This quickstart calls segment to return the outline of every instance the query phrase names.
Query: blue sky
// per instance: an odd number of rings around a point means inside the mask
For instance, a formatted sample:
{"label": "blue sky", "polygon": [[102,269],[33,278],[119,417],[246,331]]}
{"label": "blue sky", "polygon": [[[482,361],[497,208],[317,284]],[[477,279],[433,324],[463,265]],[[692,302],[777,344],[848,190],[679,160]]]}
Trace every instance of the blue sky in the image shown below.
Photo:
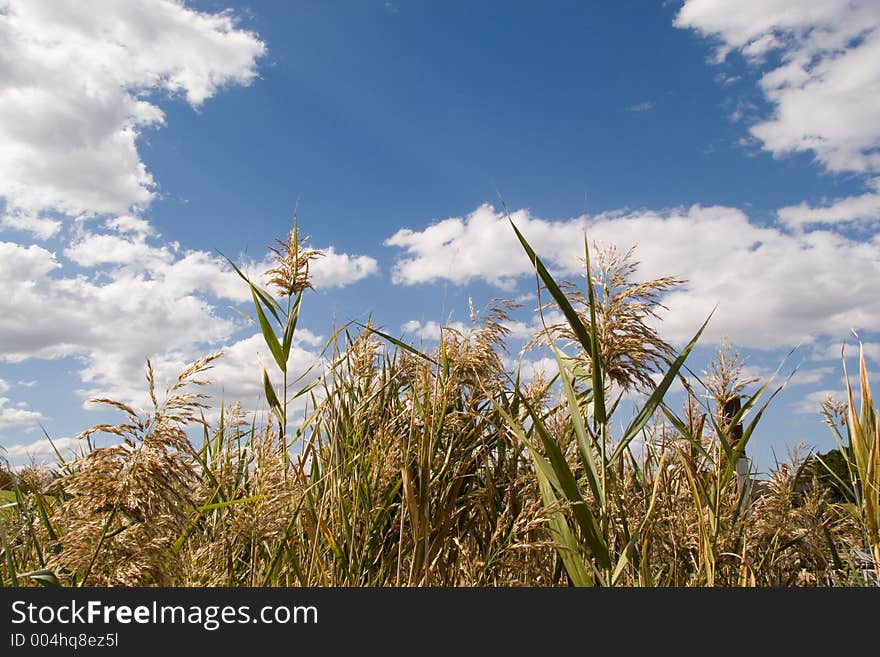
{"label": "blue sky", "polygon": [[[296,365],[309,364],[334,323],[371,317],[388,331],[418,341],[427,322],[467,321],[467,301],[533,293],[534,282],[502,216],[504,204],[560,277],[576,278],[580,236],[636,248],[644,276],[676,275],[690,282],[669,298],[661,332],[679,345],[719,306],[691,366],[699,372],[725,334],[747,358],[749,372],[766,377],[795,346],[783,372],[800,371],[774,404],[750,450],[761,470],[800,440],[823,451],[834,446],[818,415],[819,399],[843,389],[838,346],[857,328],[877,369],[880,310],[880,9],[874,1],[750,1],[493,3],[453,2],[178,2],[150,0],[76,2],[4,0],[0,10],[0,168],[0,272],[7,282],[7,298],[0,302],[0,440],[13,463],[46,456],[40,423],[67,448],[80,429],[106,418],[86,402],[100,393],[142,403],[144,358],[167,377],[188,360],[223,346],[228,354],[215,373],[222,396],[258,408],[260,343],[231,307],[247,308],[248,296],[216,251],[230,255],[258,273],[268,245],[288,230],[294,207],[313,245],[329,253],[316,267],[316,291],[308,298]],[[533,300],[517,319],[529,325]]]}

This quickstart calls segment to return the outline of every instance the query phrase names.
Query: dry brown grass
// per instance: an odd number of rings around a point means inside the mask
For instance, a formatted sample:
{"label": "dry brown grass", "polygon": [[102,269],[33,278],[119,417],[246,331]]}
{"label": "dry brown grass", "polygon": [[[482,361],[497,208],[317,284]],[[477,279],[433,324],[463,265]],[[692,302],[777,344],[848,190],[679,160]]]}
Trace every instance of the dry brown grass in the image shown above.
{"label": "dry brown grass", "polygon": [[[811,586],[865,582],[850,556],[875,537],[864,529],[871,509],[830,502],[823,488],[804,484],[799,456],[775,468],[759,496],[741,498],[727,461],[731,428],[720,412],[726,401],[749,390],[739,359],[724,348],[709,369],[705,389],[689,391],[681,419],[664,404],[624,439],[612,435],[614,409],[599,421],[596,408],[605,395],[590,377],[592,358],[571,325],[551,325],[538,338],[566,344],[573,360],[559,359],[567,378],[524,382],[504,368],[509,304],[500,301],[473,315],[469,329],[441,328],[439,347],[428,353],[385,339],[370,323],[360,333],[338,330],[318,387],[297,393],[309,403],[295,431],[278,421],[287,419],[287,371],[269,423],[259,426],[235,404],[223,408],[219,421],[209,427],[201,418],[208,399],[197,392],[217,354],[188,366],[159,401],[151,368],[146,376],[152,407],[144,413],[111,399],[95,400],[122,413],[123,423],[91,427],[83,438],[101,432],[116,437],[116,445],[91,449],[47,478],[36,472],[21,478],[13,503],[0,518],[4,532],[0,579],[5,584],[33,584],[24,572],[48,568],[62,584],[224,586],[551,586],[578,583],[635,586]],[[682,282],[670,277],[636,283],[634,253],[605,250],[595,264],[596,326],[590,326],[589,296],[570,286],[567,295],[597,345],[606,383],[653,392],[657,376],[677,356],[654,330],[662,295]],[[308,264],[318,253],[304,247],[295,229],[276,249],[270,284],[288,301],[287,309],[270,305],[253,286],[255,302],[278,314],[282,338],[275,337],[279,368],[309,282]],[[876,432],[872,406],[863,408],[861,424]],[[192,430],[202,429],[202,445],[195,444]]]}
{"label": "dry brown grass", "polygon": [[[602,248],[596,247],[596,255],[591,271],[585,271],[584,276],[596,290],[596,329],[601,346],[600,350],[605,373],[611,381],[626,389],[650,390],[656,385],[651,376],[662,371],[669,362],[673,351],[670,345],[660,338],[657,329],[662,296],[686,282],[673,276],[643,281],[634,280],[639,263],[634,256],[635,245],[621,255],[613,244]],[[569,323],[561,322],[548,325],[537,333],[530,345],[558,343],[565,347],[578,346],[578,340]],[[589,297],[576,283],[564,282],[560,285],[580,317],[584,327],[589,330],[591,322]],[[588,372],[590,368],[590,355],[579,350],[575,357]],[[544,309],[555,308],[552,302],[545,305]]]}

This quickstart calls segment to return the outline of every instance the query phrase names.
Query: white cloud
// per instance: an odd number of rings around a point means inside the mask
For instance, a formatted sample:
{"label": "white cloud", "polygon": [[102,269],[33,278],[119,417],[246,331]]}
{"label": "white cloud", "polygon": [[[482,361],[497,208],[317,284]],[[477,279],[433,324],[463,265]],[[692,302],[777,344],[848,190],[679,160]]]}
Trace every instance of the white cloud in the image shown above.
{"label": "white cloud", "polygon": [[[819,344],[813,349],[812,360],[833,360],[839,363],[841,360],[841,348],[844,344],[843,341],[840,341],[827,344]],[[862,344],[866,360],[871,360],[880,363],[880,343],[876,342],[866,342]],[[845,345],[844,356],[849,359],[857,359],[859,352],[858,344],[853,341],[850,336]]]}
{"label": "white cloud", "polygon": [[44,438],[27,444],[15,444],[4,447],[6,456],[12,459],[23,459],[32,458],[37,461],[45,460],[45,457],[55,457],[55,451],[52,445],[66,458],[72,457],[78,454],[83,448],[82,442],[78,438],[64,437],[50,441]]}
{"label": "white cloud", "polygon": [[437,322],[433,320],[426,321],[410,320],[400,327],[401,332],[424,341],[439,341],[441,336],[441,329],[447,327],[464,334],[468,328],[461,322],[447,322],[442,326]]}
{"label": "white cloud", "polygon": [[130,215],[121,215],[105,219],[104,226],[108,229],[113,230],[119,233],[128,233],[140,237],[148,237],[156,235],[156,231],[148,221],[142,218]]}
{"label": "white cloud", "polygon": [[[0,199],[0,228],[29,232],[40,240],[56,236],[65,217],[75,218],[71,240],[55,252],[10,241],[0,241],[0,277],[7,284],[0,302],[0,362],[73,357],[78,361],[83,396],[108,395],[123,401],[144,402],[144,360],[150,357],[159,377],[172,377],[196,357],[226,346],[226,354],[217,365],[218,393],[251,404],[263,393],[257,358],[262,348],[259,336],[235,340],[240,324],[221,316],[218,301],[250,304],[249,290],[222,257],[163,241],[141,212],[156,195],[155,181],[138,154],[139,137],[166,122],[158,101],[179,95],[196,110],[224,86],[250,84],[265,47],[255,34],[240,28],[231,12],[209,13],[195,10],[176,0],[89,0],[0,0]],[[315,287],[339,287],[379,272],[377,261],[367,256],[340,253],[329,245],[312,269]],[[300,372],[315,359],[323,338],[300,328],[291,356],[291,371]],[[34,412],[4,403],[1,422],[21,424],[34,419]],[[255,280],[263,281],[267,260],[255,265]]]}
{"label": "white cloud", "polygon": [[818,225],[845,224],[858,222],[866,224],[880,219],[880,178],[874,178],[868,182],[868,186],[872,191],[864,194],[836,199],[832,202],[821,206],[810,206],[806,203],[782,208],[777,212],[781,221],[794,228],[801,228]]}
{"label": "white cloud", "polygon": [[9,405],[10,399],[4,397],[0,397],[0,430],[15,427],[31,427],[44,420],[44,416],[40,413],[29,409],[26,404],[22,405],[17,403],[14,407]]}
{"label": "white cloud", "polygon": [[[264,399],[261,406],[265,409],[264,390],[258,363],[263,362],[277,390],[282,382],[280,373],[260,334],[255,334],[223,347],[224,354],[211,374],[216,395],[224,398],[228,401],[240,401],[245,408],[254,409],[260,406],[258,399]],[[323,344],[324,339],[309,332],[298,330],[288,361],[288,377],[291,395],[322,374],[325,362],[315,348]],[[306,400],[304,396],[291,406],[291,410],[301,410]]]}
{"label": "white cloud", "polygon": [[65,257],[83,267],[92,268],[102,265],[123,265],[146,269],[154,269],[171,262],[175,256],[167,246],[157,247],[150,246],[142,239],[131,239],[118,235],[89,233],[69,245],[64,251]]}
{"label": "white cloud", "polygon": [[[452,321],[451,319],[442,324],[434,320],[423,321],[417,320],[410,320],[401,325],[400,331],[408,336],[427,341],[439,341],[442,327],[447,327],[464,334],[470,330],[469,325],[459,321]],[[529,341],[543,326],[540,314],[535,310],[528,322],[513,317],[501,324],[509,331],[507,336],[509,340]],[[563,313],[553,309],[548,309],[543,311],[543,323],[549,325],[565,322]],[[534,299],[536,295],[530,294],[529,298]]]}
{"label": "white cloud", "polygon": [[226,299],[238,302],[246,302],[252,299],[247,285],[233,271],[226,261],[204,251],[186,251],[173,261],[160,267],[154,274],[161,280],[162,286],[173,294],[185,294],[191,291],[200,291],[204,294],[210,294],[220,299]]}
{"label": "white cloud", "polygon": [[[124,216],[106,221],[105,225],[117,230],[116,234],[84,232],[63,251],[66,258],[83,267],[116,266],[139,272],[149,272],[151,276],[162,282],[164,288],[174,294],[183,294],[191,291],[200,290],[218,297],[243,302],[252,299],[247,286],[222,257],[203,251],[183,251],[177,242],[153,244],[147,239],[156,233],[150,224],[142,219]],[[338,253],[332,245],[320,250],[325,254],[310,263],[310,272],[313,283],[317,289],[347,286],[378,272],[378,262],[370,256]],[[243,268],[254,281],[264,286],[268,283],[264,272],[273,266],[268,257],[261,261],[244,263]]]}
{"label": "white cloud", "polygon": [[799,365],[788,365],[784,363],[777,375],[775,368],[747,364],[743,366],[741,373],[742,378],[756,378],[762,383],[772,380],[778,384],[784,383],[788,387],[817,384],[838,371],[833,367],[829,366],[806,368]]}
{"label": "white cloud", "polygon": [[832,367],[817,367],[819,368],[798,369],[791,378],[788,385],[809,385],[819,383],[837,371]]}
{"label": "white cloud", "polygon": [[348,285],[378,273],[378,262],[374,258],[363,255],[355,256],[343,253],[337,253],[332,245],[322,250],[325,255],[311,262],[309,269],[315,289],[338,287]]}
{"label": "white cloud", "polygon": [[717,41],[716,61],[720,62],[732,51],[739,51],[756,66],[761,66],[770,51],[779,54],[779,64],[765,71],[758,84],[773,108],[773,115],[751,126],[751,134],[776,156],[799,151],[811,151],[829,171],[873,172],[880,170],[880,4],[874,0],[742,0],[735,2],[720,2],[716,0],[687,0],[677,15],[674,25],[692,29]]}
{"label": "white cloud", "polygon": [[10,386],[5,380],[1,379],[0,380],[0,394],[7,392],[10,388]]}
{"label": "white cloud", "polygon": [[17,362],[30,358],[56,358],[74,355],[85,359],[80,373],[84,381],[109,388],[130,379],[143,380],[140,373],[145,358],[170,351],[192,350],[197,343],[209,343],[224,339],[236,328],[232,323],[216,315],[210,304],[196,296],[194,290],[175,290],[166,287],[158,280],[142,273],[120,270],[105,274],[103,280],[91,280],[81,275],[67,275],[55,255],[38,246],[25,247],[0,241],[0,277],[7,282],[6,292],[0,299],[0,361]]}
{"label": "white cloud", "polygon": [[[392,271],[392,282],[408,285],[446,280],[459,284],[466,284],[481,277],[499,288],[510,290],[516,285],[515,279],[530,271],[530,264],[518,244],[505,216],[495,211],[492,206],[484,204],[464,218],[455,217],[446,219],[417,232],[406,228],[399,230],[384,242],[388,246],[396,246],[405,249],[407,258],[398,259]],[[549,222],[532,218],[527,211],[521,210],[510,215],[516,225],[547,253],[557,254],[564,259],[564,266],[569,270],[577,265],[577,253],[572,253],[572,236],[581,243],[585,221],[581,218],[565,222]]]}
{"label": "white cloud", "polygon": [[797,402],[792,405],[795,412],[803,414],[814,414],[819,415],[822,411],[822,404],[827,398],[830,395],[833,400],[838,401],[846,400],[846,389],[826,389],[816,390],[805,395]]}
{"label": "white cloud", "polygon": [[196,11],[175,0],[132,0],[122,3],[112,0],[5,0],[0,3],[0,153],[0,194],[6,201],[5,226],[28,229],[42,237],[50,236],[58,225],[38,215],[49,211],[63,214],[122,213],[148,204],[155,194],[155,182],[138,155],[137,140],[144,130],[164,124],[164,113],[150,99],[151,94],[182,95],[191,106],[198,107],[225,85],[250,83],[256,74],[256,60],[265,53],[265,46],[254,34],[239,28],[230,12],[212,14]]}
{"label": "white cloud", "polygon": [[57,234],[63,224],[59,221],[43,217],[33,215],[19,211],[13,211],[0,216],[0,228],[19,231],[27,233],[38,239],[46,240]]}
{"label": "white cloud", "polygon": [[[148,236],[156,234],[149,224],[139,218],[123,217],[104,222],[118,232],[79,232],[79,237],[62,252],[71,263],[96,271],[93,275],[73,274],[58,256],[39,246],[0,242],[0,278],[8,282],[5,295],[0,300],[0,362],[19,362],[31,358],[51,359],[72,356],[82,359],[79,376],[88,388],[81,393],[88,396],[113,392],[133,397],[142,391],[142,369],[146,358],[180,364],[206,353],[231,337],[240,326],[221,315],[218,302],[252,303],[248,288],[223,258],[204,251],[182,250],[179,245],[159,242]],[[323,250],[330,255],[330,265],[316,268],[317,285],[340,286],[361,279],[376,269],[375,259],[338,252],[331,246]],[[261,284],[269,261],[247,266]],[[320,338],[302,330],[299,337],[303,345],[316,346]]]}
{"label": "white cloud", "polygon": [[547,380],[553,377],[558,371],[558,364],[555,358],[549,357],[540,357],[532,359],[521,357],[517,359],[505,358],[504,362],[507,369],[514,374],[518,371],[520,376],[520,380],[524,382],[529,382],[534,381],[536,375],[540,373]]}
{"label": "white cloud", "polygon": [[[817,336],[845,337],[852,328],[880,326],[880,238],[859,242],[833,232],[818,230],[796,234],[752,223],[744,213],[734,208],[693,206],[658,212],[645,210],[553,221],[536,218],[523,209],[511,215],[516,225],[555,274],[571,278],[582,274],[583,233],[588,224],[590,239],[624,248],[638,242],[636,256],[641,263],[638,276],[645,279],[671,275],[689,280],[687,287],[667,295],[662,333],[677,343],[690,337],[717,303],[718,307],[703,339],[714,342],[727,334],[743,347],[771,349],[812,342]],[[391,271],[394,282],[409,285],[445,280],[462,285],[481,279],[503,289],[513,289],[519,279],[535,279],[532,268],[505,215],[484,204],[465,218],[449,218],[420,231],[401,229],[385,242],[406,249]]]}
{"label": "white cloud", "polygon": [[[280,397],[282,378],[261,334],[256,333],[247,337],[216,345],[214,350],[224,353],[201,378],[212,382],[199,391],[210,395],[208,419],[217,419],[221,403],[227,405],[239,401],[246,412],[267,411],[260,367],[260,362],[264,365]],[[324,339],[304,329],[298,328],[288,362],[288,377],[291,395],[319,376],[326,364],[315,347],[323,344]],[[108,396],[140,408],[147,408],[150,404],[143,376],[145,361],[138,363],[120,363],[118,371],[111,375],[112,385],[103,384],[82,392],[85,397]],[[165,389],[194,358],[206,354],[190,351],[167,351],[150,360],[155,374],[157,393],[160,397]],[[301,410],[307,400],[305,396],[289,404],[289,414]],[[95,409],[95,405],[85,402],[84,408]]]}
{"label": "white cloud", "polygon": [[[532,318],[528,323],[518,320],[512,320],[503,324],[510,332],[508,337],[521,340],[529,340],[533,338],[537,332],[543,331],[544,327],[565,322],[564,316],[561,312],[553,309],[546,309],[542,313],[534,312]],[[543,300],[548,301],[545,297]]]}

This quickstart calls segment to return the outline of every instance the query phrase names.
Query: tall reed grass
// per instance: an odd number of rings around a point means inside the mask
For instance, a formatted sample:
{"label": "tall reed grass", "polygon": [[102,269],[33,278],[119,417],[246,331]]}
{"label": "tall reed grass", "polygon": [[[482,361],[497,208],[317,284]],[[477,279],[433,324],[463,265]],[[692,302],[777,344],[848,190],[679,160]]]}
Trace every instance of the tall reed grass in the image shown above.
{"label": "tall reed grass", "polygon": [[[270,419],[262,424],[235,404],[223,405],[214,424],[204,420],[207,399],[199,393],[218,353],[190,365],[160,398],[148,363],[147,386],[152,405],[145,413],[110,399],[97,400],[123,414],[119,425],[98,425],[83,432],[83,454],[50,469],[8,470],[8,497],[0,499],[0,582],[6,586],[178,585],[183,586],[810,586],[876,584],[880,550],[880,429],[863,354],[860,361],[860,402],[850,389],[843,421],[831,424],[848,464],[853,502],[839,500],[815,475],[805,483],[805,457],[776,465],[767,481],[744,486],[735,469],[779,386],[744,379],[736,357],[722,348],[705,380],[685,376],[686,362],[707,324],[695,328],[693,339],[678,353],[653,330],[663,294],[682,282],[672,278],[638,282],[633,254],[598,250],[595,265],[584,242],[585,289],[554,279],[521,232],[512,226],[540,281],[540,294],[566,321],[542,327],[532,342],[553,354],[559,373],[527,382],[504,367],[509,306],[498,302],[474,314],[468,330],[443,327],[435,350],[422,351],[368,324],[341,326],[325,345],[317,376],[295,379],[287,364],[309,282],[309,263],[321,254],[309,248],[295,227],[274,249],[269,291],[234,266],[253,296],[254,317],[275,363],[260,370]],[[685,405],[674,409],[668,392],[678,380],[685,388]],[[89,438],[99,432],[116,437],[115,445],[94,448]],[[298,423],[289,416],[293,401],[305,409]],[[626,405],[634,390],[642,393],[634,413]],[[727,412],[732,395],[743,398],[738,412]]]}

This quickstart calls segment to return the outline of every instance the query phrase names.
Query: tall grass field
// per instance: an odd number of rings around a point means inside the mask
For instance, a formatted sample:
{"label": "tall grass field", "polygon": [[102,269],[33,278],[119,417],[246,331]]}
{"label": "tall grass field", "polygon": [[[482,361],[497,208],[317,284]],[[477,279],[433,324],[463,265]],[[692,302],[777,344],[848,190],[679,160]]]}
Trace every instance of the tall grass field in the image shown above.
{"label": "tall grass field", "polygon": [[[261,371],[267,413],[245,413],[237,404],[217,404],[200,392],[220,354],[210,354],[189,366],[166,391],[157,389],[149,362],[145,373],[152,407],[142,411],[108,398],[98,400],[118,414],[118,423],[94,426],[81,433],[82,454],[47,467],[3,468],[0,497],[0,582],[4,586],[548,586],[703,587],[876,586],[880,572],[880,417],[873,403],[864,356],[846,399],[825,404],[825,419],[840,448],[778,464],[764,481],[755,481],[739,467],[750,440],[779,387],[745,380],[738,355],[722,347],[704,378],[686,377],[688,356],[706,327],[694,327],[693,340],[677,351],[652,328],[663,294],[680,282],[670,278],[637,283],[633,255],[584,246],[585,285],[557,282],[516,227],[511,224],[536,275],[541,309],[565,322],[547,322],[531,341],[557,362],[556,375],[526,379],[504,367],[509,306],[500,302],[473,313],[471,329],[442,328],[438,348],[425,352],[369,325],[343,325],[325,345],[318,377],[300,378],[286,364],[310,292],[309,263],[322,254],[307,247],[296,228],[272,250],[274,264],[263,287],[236,268],[253,297],[253,317],[273,358]],[[672,386],[685,388],[685,404],[669,402]],[[112,435],[110,446],[96,448],[92,436]]]}

